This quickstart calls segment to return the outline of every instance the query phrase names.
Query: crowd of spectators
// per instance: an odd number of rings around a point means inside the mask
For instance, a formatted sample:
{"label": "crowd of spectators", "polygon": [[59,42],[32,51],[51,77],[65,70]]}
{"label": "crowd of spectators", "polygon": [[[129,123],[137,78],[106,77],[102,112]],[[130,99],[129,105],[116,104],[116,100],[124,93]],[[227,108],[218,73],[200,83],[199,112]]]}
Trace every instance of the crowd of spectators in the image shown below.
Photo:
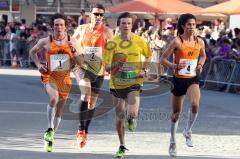
{"label": "crowd of spectators", "polygon": [[[27,67],[31,66],[31,61],[28,54],[29,49],[41,38],[48,36],[51,32],[51,28],[50,24],[43,22],[38,22],[33,24],[29,26],[26,25],[26,21],[23,19],[19,22],[11,22],[5,25],[4,23],[0,23],[0,65],[9,65],[14,66]],[[204,26],[199,23],[196,35],[204,39],[206,47],[206,51],[208,60],[214,61],[220,59],[233,59],[240,62],[240,29],[236,28],[232,30],[226,28],[224,23],[220,20],[217,20],[212,23],[212,26]],[[147,20],[137,20],[133,27],[133,32],[141,36],[147,40],[151,45],[153,53],[152,62],[159,62],[162,53],[166,48],[171,41],[176,37],[177,33],[176,26],[172,19],[168,18],[164,22],[162,28],[154,26]],[[77,22],[70,18],[68,18],[69,22],[68,33],[71,35],[78,24]],[[43,51],[39,52],[39,57],[44,61]],[[115,34],[118,34],[118,28],[115,28]],[[17,60],[17,66],[12,64]],[[162,73],[164,69],[160,66],[160,69]],[[81,23],[85,23],[82,20]]]}
{"label": "crowd of spectators", "polygon": [[[26,21],[22,18],[20,22],[10,22],[6,24],[4,22],[0,22],[0,66],[24,67],[34,67],[29,56],[29,50],[37,43],[40,38],[46,37],[52,32],[51,25],[47,23],[38,22],[28,26],[26,25]],[[68,29],[68,34],[72,34],[74,30],[77,26],[77,24],[72,22],[72,19],[67,19],[71,22]],[[44,61],[44,50],[41,50],[38,55],[41,60]]]}
{"label": "crowd of spectators", "polygon": [[[26,25],[26,21],[23,19],[18,22],[10,22],[6,24],[0,21],[0,66],[23,67],[21,68],[35,67],[29,56],[29,49],[41,38],[48,36],[52,31],[51,25],[47,22],[39,19],[30,26]],[[240,62],[240,28],[228,29],[220,18],[213,22],[211,26],[202,25],[198,23],[196,35],[204,40],[207,57],[207,61],[209,62],[208,70],[212,71],[214,76],[217,76],[219,68],[218,62],[222,60],[230,60]],[[133,32],[141,36],[147,41],[149,42],[153,53],[152,59],[152,63],[158,76],[152,78],[166,78],[168,70],[163,66],[159,62],[162,54],[171,42],[177,35],[176,25],[172,19],[168,18],[160,25],[154,25],[148,20],[136,20],[133,26]],[[77,26],[89,22],[83,12],[82,15],[78,20],[75,20],[69,16],[68,19],[68,34],[72,35]],[[38,54],[39,58],[44,62],[44,50],[41,50]],[[115,34],[120,33],[117,26],[114,30]],[[237,82],[239,80],[237,76],[240,72],[235,74]],[[219,76],[225,76],[220,72]],[[230,73],[229,75],[228,74],[230,80]],[[108,25],[106,20],[106,25]]]}

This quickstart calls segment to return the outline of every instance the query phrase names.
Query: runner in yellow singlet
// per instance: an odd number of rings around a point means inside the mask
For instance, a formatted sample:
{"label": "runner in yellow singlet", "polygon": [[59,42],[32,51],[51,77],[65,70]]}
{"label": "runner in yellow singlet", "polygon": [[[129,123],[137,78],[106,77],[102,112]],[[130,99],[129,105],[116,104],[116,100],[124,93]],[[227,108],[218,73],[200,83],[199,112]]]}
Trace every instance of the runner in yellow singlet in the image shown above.
{"label": "runner in yellow singlet", "polygon": [[[133,21],[132,15],[127,12],[121,14],[118,19],[120,31],[120,35],[113,38],[109,41],[104,55],[104,59],[108,65],[106,66],[110,68],[111,77],[110,75],[110,91],[112,95],[113,100],[113,104],[116,108],[116,126],[120,142],[120,145],[115,157],[120,158],[124,157],[126,148],[125,145],[125,119],[127,118],[129,131],[134,131],[136,128],[136,120],[138,115],[140,102],[140,94],[141,88],[143,84],[143,77],[145,74],[146,68],[149,64],[151,56],[151,50],[149,45],[144,39],[137,35],[131,32]],[[126,101],[128,105],[128,114],[126,118],[125,116],[126,106]],[[142,56],[146,57],[143,64]]]}

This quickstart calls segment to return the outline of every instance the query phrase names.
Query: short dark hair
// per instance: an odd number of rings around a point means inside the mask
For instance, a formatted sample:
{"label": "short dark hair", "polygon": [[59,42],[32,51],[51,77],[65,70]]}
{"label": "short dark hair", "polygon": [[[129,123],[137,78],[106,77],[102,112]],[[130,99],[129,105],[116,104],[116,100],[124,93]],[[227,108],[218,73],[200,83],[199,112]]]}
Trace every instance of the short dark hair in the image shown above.
{"label": "short dark hair", "polygon": [[79,12],[81,13],[85,13],[85,10],[83,9]]}
{"label": "short dark hair", "polygon": [[26,24],[26,19],[21,19],[21,23],[23,24]]}
{"label": "short dark hair", "polygon": [[120,24],[120,20],[123,18],[131,18],[133,21],[132,23],[134,24],[134,19],[133,14],[132,14],[128,12],[125,12],[121,14],[120,15],[117,20],[117,26],[121,25]]}
{"label": "short dark hair", "polygon": [[94,3],[91,7],[90,11],[92,12],[93,8],[96,8],[104,10],[105,13],[105,9],[103,5],[98,3],[95,4]]}
{"label": "short dark hair", "polygon": [[237,35],[240,33],[240,29],[238,28],[234,28],[234,32],[236,36]]}
{"label": "short dark hair", "polygon": [[68,23],[67,19],[65,15],[58,13],[56,13],[52,16],[51,20],[51,24],[52,28],[54,25],[54,21],[55,19],[59,19],[59,18],[64,20],[65,22],[65,26],[69,25],[68,24]]}

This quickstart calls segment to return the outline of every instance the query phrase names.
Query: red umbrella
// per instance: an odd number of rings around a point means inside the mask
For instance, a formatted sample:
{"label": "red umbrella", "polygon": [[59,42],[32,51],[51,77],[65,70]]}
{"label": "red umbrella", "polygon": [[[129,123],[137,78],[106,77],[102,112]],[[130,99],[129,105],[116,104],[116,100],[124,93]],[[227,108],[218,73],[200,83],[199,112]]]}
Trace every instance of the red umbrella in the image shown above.
{"label": "red umbrella", "polygon": [[186,13],[190,13],[194,11],[202,9],[203,8],[201,8],[185,2],[183,2],[180,0],[137,0],[132,0],[115,6],[109,7],[107,9],[108,11],[113,12],[125,12],[144,13],[142,12],[149,13],[157,13],[162,14],[160,13],[170,14],[179,13],[177,14]]}
{"label": "red umbrella", "polygon": [[240,14],[240,0],[233,0],[225,2],[203,9],[200,10],[195,13],[220,13],[229,15],[236,14]]}

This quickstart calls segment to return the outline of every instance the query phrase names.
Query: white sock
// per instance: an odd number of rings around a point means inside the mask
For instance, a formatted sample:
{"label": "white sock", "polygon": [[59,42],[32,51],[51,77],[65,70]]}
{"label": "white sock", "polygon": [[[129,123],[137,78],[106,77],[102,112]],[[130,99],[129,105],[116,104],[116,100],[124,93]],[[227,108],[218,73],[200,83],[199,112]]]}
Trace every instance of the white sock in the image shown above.
{"label": "white sock", "polygon": [[125,147],[125,144],[121,144],[119,145]]}
{"label": "white sock", "polygon": [[192,112],[189,108],[188,114],[188,118],[186,130],[187,132],[191,132],[191,130],[197,118],[198,114],[199,113],[192,113]]}
{"label": "white sock", "polygon": [[61,117],[55,117],[54,120],[54,131],[56,132],[58,128],[61,121]]}
{"label": "white sock", "polygon": [[51,105],[47,105],[47,116],[48,124],[48,128],[52,128],[53,130],[54,126],[54,120],[55,112],[55,108],[50,106]]}
{"label": "white sock", "polygon": [[178,119],[175,123],[171,121],[171,135],[170,142],[172,143],[176,143],[176,134],[178,126],[179,121]]}

